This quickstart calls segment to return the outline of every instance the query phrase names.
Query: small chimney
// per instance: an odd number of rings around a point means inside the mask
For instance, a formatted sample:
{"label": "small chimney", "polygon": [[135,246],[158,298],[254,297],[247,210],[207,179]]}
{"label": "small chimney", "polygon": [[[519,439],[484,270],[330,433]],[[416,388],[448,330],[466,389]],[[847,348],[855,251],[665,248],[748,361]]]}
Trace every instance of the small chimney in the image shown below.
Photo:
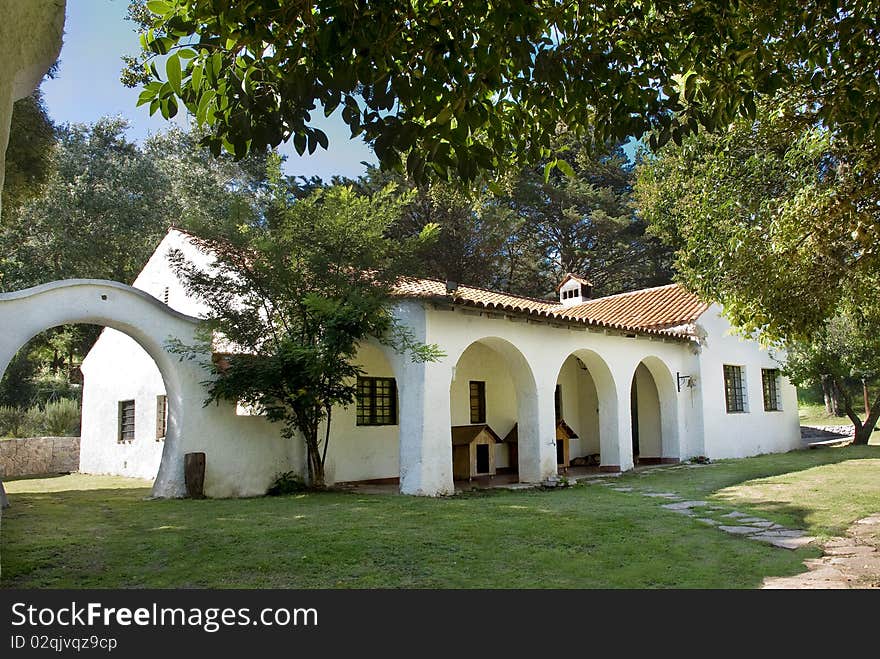
{"label": "small chimney", "polygon": [[563,279],[557,287],[560,303],[565,307],[570,307],[585,303],[590,299],[592,291],[592,285],[590,281],[584,278],[571,273],[568,273]]}
{"label": "small chimney", "polygon": [[458,289],[459,284],[456,281],[446,280],[446,290],[447,294],[451,295],[455,293]]}

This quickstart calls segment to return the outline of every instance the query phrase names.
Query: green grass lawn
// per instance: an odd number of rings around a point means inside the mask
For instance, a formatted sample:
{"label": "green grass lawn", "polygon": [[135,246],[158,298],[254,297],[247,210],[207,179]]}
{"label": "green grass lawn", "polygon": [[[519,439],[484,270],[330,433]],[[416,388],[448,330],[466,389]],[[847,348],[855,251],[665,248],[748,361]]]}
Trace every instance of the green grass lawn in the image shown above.
{"label": "green grass lawn", "polygon": [[[819,554],[814,548],[793,552],[727,535],[687,517],[660,509],[661,501],[592,484],[552,491],[497,491],[440,499],[335,492],[242,500],[149,501],[147,482],[116,478],[74,475],[6,482],[14,506],[3,513],[1,537],[4,587],[209,587],[372,588],[376,587],[477,588],[721,588],[758,587],[764,577],[803,572],[802,559]],[[721,462],[707,467],[668,469],[621,477],[617,482],[655,491],[670,490],[760,512],[779,520],[803,520],[811,529],[836,530],[869,512],[880,511],[879,447],[822,450]]]}
{"label": "green grass lawn", "polygon": [[[847,417],[838,417],[827,414],[823,404],[816,404],[801,402],[799,405],[799,416],[801,425],[818,426],[830,426],[851,425],[851,420]],[[880,426],[873,431],[871,442],[880,444]],[[863,405],[857,404],[855,408],[863,422],[865,418]]]}

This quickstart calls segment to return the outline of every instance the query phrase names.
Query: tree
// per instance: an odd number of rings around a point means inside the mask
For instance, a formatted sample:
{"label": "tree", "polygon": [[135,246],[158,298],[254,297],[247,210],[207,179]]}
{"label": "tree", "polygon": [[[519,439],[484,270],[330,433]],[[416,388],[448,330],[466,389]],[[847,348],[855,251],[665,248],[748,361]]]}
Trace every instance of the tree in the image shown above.
{"label": "tree", "polygon": [[[54,147],[48,150],[48,171],[29,199],[6,205],[0,231],[0,290],[17,290],[61,278],[96,278],[132,282],[171,224],[197,229],[207,225],[231,226],[260,216],[267,192],[266,155],[257,152],[235,163],[231,157],[215,158],[198,143],[200,136],[175,128],[149,138],[143,148],[125,138],[126,120],[106,117],[90,125],[57,126]],[[93,326],[47,330],[21,349],[0,385],[0,404],[21,404],[44,398],[45,385],[59,378],[59,355],[65,355],[65,368],[72,382],[77,381],[76,367],[97,338],[100,328]],[[34,168],[21,165],[9,180],[33,180],[23,175]]]}
{"label": "tree", "polygon": [[880,202],[880,152],[875,141],[867,137],[858,150],[825,126],[815,109],[783,94],[758,108],[755,121],[736,121],[725,136],[701,135],[684,140],[682,146],[668,145],[640,167],[636,191],[642,214],[651,222],[651,230],[676,247],[676,268],[682,281],[701,296],[721,303],[732,323],[745,333],[756,333],[766,341],[783,341],[793,347],[797,365],[794,376],[801,381],[818,380],[830,385],[855,425],[857,440],[866,437],[877,418],[858,421],[842,378],[875,372],[877,354],[866,348],[880,331],[880,317],[876,314],[880,276],[880,226],[877,209]]}
{"label": "tree", "polygon": [[671,282],[671,252],[655,237],[645,235],[645,223],[636,214],[632,199],[633,167],[619,144],[598,155],[590,152],[564,133],[555,139],[566,142],[566,154],[572,164],[568,173],[546,172],[543,166],[531,167],[488,183],[482,178],[474,182],[434,182],[417,186],[400,175],[371,169],[358,185],[370,191],[392,180],[415,190],[417,194],[394,229],[395,235],[414,236],[428,221],[437,223],[440,235],[413,274],[456,281],[534,297],[555,297],[555,286],[567,272],[576,272],[591,278],[597,295],[611,294]]}
{"label": "tree", "polygon": [[36,195],[49,176],[51,170],[52,150],[55,140],[53,124],[47,113],[39,88],[29,96],[14,102],[9,139],[5,155],[5,178],[2,192],[4,217],[27,199]]}
{"label": "tree", "polygon": [[636,190],[640,212],[650,223],[651,231],[676,248],[676,268],[683,283],[704,297],[722,302],[732,322],[747,332],[759,331],[770,339],[808,338],[839,312],[841,303],[866,309],[877,304],[877,288],[868,284],[880,269],[880,227],[876,210],[880,204],[880,150],[869,140],[857,151],[817,122],[816,115],[784,100],[761,108],[755,120],[734,122],[725,136],[700,135],[686,140],[681,147],[670,145],[646,160],[640,170]]}
{"label": "tree", "polygon": [[546,296],[568,272],[580,274],[591,280],[596,295],[607,295],[671,282],[671,252],[655,237],[645,235],[646,224],[636,213],[632,198],[633,166],[624,153],[621,144],[613,145],[602,151],[591,150],[564,134],[557,138],[571,164],[566,171],[551,171],[540,167],[526,169],[516,180],[509,198],[503,200],[522,221],[524,233],[533,240],[541,260],[540,281],[534,282]]}
{"label": "tree", "polygon": [[658,128],[656,143],[680,138],[699,127],[724,128],[736,115],[753,116],[756,103],[806,73],[811,81],[809,103],[816,106],[824,124],[842,131],[854,146],[879,126],[880,86],[876,73],[878,0],[849,0],[839,3],[785,0],[770,4],[756,0],[681,3],[668,1],[584,3],[541,0],[530,2],[412,2],[408,0],[285,2],[153,0],[135,3],[131,16],[142,23],[143,58],[129,58],[125,81],[143,86],[140,102],[171,118],[182,104],[212,131],[206,141],[217,154],[224,149],[239,155],[291,139],[299,153],[327,146],[327,136],[312,123],[317,110],[329,115],[338,108],[353,134],[371,142],[383,168],[403,168],[418,182],[432,174],[473,179],[481,172],[553,157],[551,141],[559,122],[599,145]]}
{"label": "tree", "polygon": [[872,384],[875,389],[880,382],[880,335],[877,331],[880,319],[855,312],[848,312],[830,319],[811,341],[794,343],[789,349],[786,372],[795,384],[811,384],[817,380],[817,374],[828,378],[843,404],[844,411],[854,425],[854,446],[867,444],[880,416],[880,394],[871,405],[863,423],[857,413],[848,382],[853,380]]}
{"label": "tree", "polygon": [[403,243],[385,236],[408,200],[388,188],[371,196],[361,196],[346,186],[317,191],[305,199],[291,199],[286,185],[278,185],[266,221],[240,226],[238,231],[193,239],[198,246],[216,258],[209,270],[187,262],[184,253],[172,253],[172,262],[191,293],[206,302],[208,325],[223,346],[177,346],[192,358],[205,350],[226,352],[210,364],[215,378],[209,382],[207,403],[223,400],[243,403],[264,411],[269,420],[280,424],[283,437],[302,437],[306,445],[309,482],[315,487],[324,486],[324,466],[329,444],[333,407],[353,404],[356,394],[356,377],[361,371],[354,361],[359,343],[372,338],[411,353],[413,360],[433,359],[440,355],[435,347],[418,344],[404,328],[397,325],[391,311],[392,285],[409,269],[418,247],[431,239],[433,231],[428,226],[417,239]]}

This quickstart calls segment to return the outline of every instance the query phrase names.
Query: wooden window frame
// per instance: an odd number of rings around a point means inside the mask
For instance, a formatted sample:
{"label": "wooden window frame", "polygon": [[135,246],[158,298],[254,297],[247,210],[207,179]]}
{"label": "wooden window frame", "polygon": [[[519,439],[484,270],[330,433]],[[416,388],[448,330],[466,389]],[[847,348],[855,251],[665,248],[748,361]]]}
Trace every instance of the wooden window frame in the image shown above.
{"label": "wooden window frame", "polygon": [[469,388],[470,418],[470,424],[481,424],[486,423],[486,385],[485,381],[469,381]]}
{"label": "wooden window frame", "polygon": [[[118,432],[117,439],[118,443],[131,443],[135,440],[136,434],[136,401],[133,399],[118,401]],[[131,408],[131,413],[130,431],[126,426],[130,425],[126,421],[126,407],[130,404]]]}
{"label": "wooden window frame", "polygon": [[762,394],[764,407],[764,411],[771,412],[782,411],[779,381],[780,374],[779,369],[773,368],[769,369],[761,368],[762,380]]}
{"label": "wooden window frame", "polygon": [[[398,425],[397,410],[397,388],[395,379],[386,377],[358,376],[357,380],[356,409],[356,426],[373,426]],[[382,405],[383,401],[388,403]]]}
{"label": "wooden window frame", "polygon": [[745,375],[745,371],[744,366],[723,364],[725,401],[727,413],[731,414],[738,413],[748,413],[748,408]]}
{"label": "wooden window frame", "polygon": [[167,432],[167,416],[168,412],[167,399],[167,395],[157,395],[156,400],[156,441],[162,441],[165,439]]}

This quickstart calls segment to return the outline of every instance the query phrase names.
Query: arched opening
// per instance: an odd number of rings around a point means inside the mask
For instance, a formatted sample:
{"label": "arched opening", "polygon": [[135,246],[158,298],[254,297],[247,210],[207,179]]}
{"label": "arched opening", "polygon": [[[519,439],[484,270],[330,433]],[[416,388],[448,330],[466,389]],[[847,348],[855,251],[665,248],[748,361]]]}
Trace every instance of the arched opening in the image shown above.
{"label": "arched opening", "polygon": [[663,362],[655,357],[647,357],[638,364],[632,378],[630,393],[631,399],[631,424],[633,459],[635,464],[655,464],[677,462],[679,458],[676,396],[671,374]]}
{"label": "arched opening", "polygon": [[513,482],[540,480],[540,454],[536,384],[531,369],[523,355],[508,341],[495,337],[487,337],[471,343],[461,354],[454,369],[450,389],[451,436],[450,441],[454,481],[501,476]]}
{"label": "arched opening", "polygon": [[[0,378],[15,354],[36,335],[54,327],[79,324],[99,325],[113,329],[126,341],[135,344],[151,360],[164,388],[167,413],[164,441],[161,446],[161,457],[152,490],[155,497],[184,496],[183,453],[180,444],[185,421],[184,397],[192,399],[200,393],[201,368],[192,362],[182,361],[169,352],[166,344],[169,338],[175,337],[186,343],[193,343],[198,320],[173,311],[146,293],[120,283],[95,280],[68,280],[43,285],[12,293],[0,294],[0,322],[5,330],[0,337]],[[125,424],[124,442],[128,440],[133,425],[136,439],[138,422],[137,398],[124,398],[125,408],[117,400],[116,424]],[[109,367],[123,379],[129,373],[128,364],[109,360]],[[157,413],[153,406],[153,422]],[[85,423],[91,422],[86,414]]]}
{"label": "arched opening", "polygon": [[576,469],[619,468],[617,453],[617,396],[611,371],[603,359],[595,352],[585,349],[570,354],[564,361],[557,377],[555,395],[555,406],[557,429],[557,460],[560,470]]}
{"label": "arched opening", "polygon": [[331,483],[352,482],[390,483],[399,481],[399,463],[400,409],[397,378],[383,347],[370,343],[359,344],[356,362],[363,373],[358,378],[358,394],[356,402],[349,407],[335,410],[332,418],[327,462],[325,466],[327,481]]}

